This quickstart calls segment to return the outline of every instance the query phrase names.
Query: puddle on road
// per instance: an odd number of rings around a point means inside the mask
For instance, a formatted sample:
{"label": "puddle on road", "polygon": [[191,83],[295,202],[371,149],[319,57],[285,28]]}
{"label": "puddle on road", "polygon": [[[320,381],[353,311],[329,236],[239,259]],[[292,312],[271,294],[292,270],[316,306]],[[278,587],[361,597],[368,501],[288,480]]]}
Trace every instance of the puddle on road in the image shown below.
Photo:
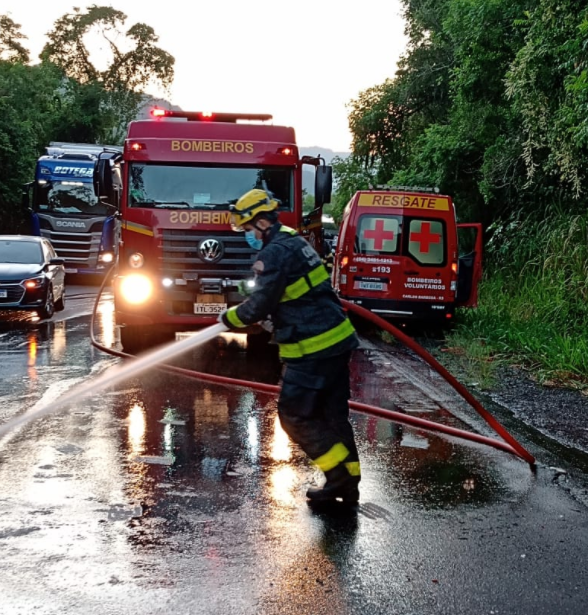
{"label": "puddle on road", "polygon": [[[527,489],[530,477],[528,467],[509,455],[490,448],[364,415],[355,414],[352,419],[359,432],[363,432],[361,456],[368,478],[371,466],[376,465],[379,478],[386,476],[390,496],[398,503],[417,503],[428,508],[451,508],[463,505],[479,506],[498,501],[512,491],[519,493]],[[352,396],[358,401],[394,410],[466,430],[471,428],[446,409],[453,405],[445,387],[437,387],[438,378],[433,378],[429,367],[409,354],[371,350],[355,356],[352,368]],[[508,477],[496,466],[499,458],[502,465],[506,464],[520,469]]]}
{"label": "puddle on road", "polygon": [[[176,517],[178,505],[194,514],[234,509],[249,500],[285,510],[293,510],[305,502],[304,493],[309,484],[322,481],[322,475],[311,468],[302,452],[288,440],[277,419],[275,397],[240,389],[232,389],[179,379],[157,372],[151,372],[136,379],[137,389],[125,387],[123,394],[107,398],[120,422],[121,451],[126,458],[130,481],[127,495],[130,500],[150,503],[146,516]],[[364,476],[360,486],[362,506],[368,504],[364,517],[378,517],[377,507],[419,506],[428,509],[455,509],[462,506],[481,507],[508,497],[517,498],[529,488],[528,468],[502,452],[396,424],[382,419],[354,413],[352,419],[358,438]],[[381,365],[372,365],[369,354],[360,355],[354,367],[354,399],[396,409],[410,397],[415,414],[461,427],[462,423],[441,406],[445,393],[437,391],[432,402],[424,394],[432,385],[424,381],[412,390],[398,375],[391,381],[380,375]],[[224,370],[239,376],[240,368],[253,369],[244,352],[224,352]],[[257,361],[257,378],[273,384],[279,375],[272,362],[267,366]],[[189,367],[208,372],[219,357],[204,350],[203,362],[210,367],[206,370],[197,362],[189,362]],[[515,470],[505,474],[504,466]]]}

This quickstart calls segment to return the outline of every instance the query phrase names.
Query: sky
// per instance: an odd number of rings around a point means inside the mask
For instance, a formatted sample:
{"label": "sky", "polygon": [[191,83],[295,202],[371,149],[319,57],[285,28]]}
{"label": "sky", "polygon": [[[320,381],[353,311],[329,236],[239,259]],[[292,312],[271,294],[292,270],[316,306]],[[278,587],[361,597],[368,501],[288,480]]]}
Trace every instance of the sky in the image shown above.
{"label": "sky", "polygon": [[[56,19],[72,11],[74,5],[82,9],[90,5],[111,6],[127,15],[126,28],[140,21],[151,26],[159,37],[158,45],[175,57],[175,79],[166,98],[173,104],[190,111],[271,113],[275,124],[294,126],[299,146],[319,146],[342,152],[350,150],[351,136],[348,126],[348,103],[362,91],[394,76],[398,59],[404,52],[406,43],[400,0],[365,0],[344,2],[340,0],[294,0],[290,3],[280,0],[134,0],[96,1],[48,0],[40,5],[38,0],[0,0],[0,14],[7,14],[28,38],[24,43],[35,62]],[[98,65],[100,52],[97,48],[92,58]]]}

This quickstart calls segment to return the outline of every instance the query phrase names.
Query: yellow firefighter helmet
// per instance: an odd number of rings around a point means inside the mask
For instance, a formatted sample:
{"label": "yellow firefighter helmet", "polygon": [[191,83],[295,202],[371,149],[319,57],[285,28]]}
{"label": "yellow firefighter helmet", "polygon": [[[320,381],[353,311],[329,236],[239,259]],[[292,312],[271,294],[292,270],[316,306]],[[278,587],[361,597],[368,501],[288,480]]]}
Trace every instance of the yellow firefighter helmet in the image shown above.
{"label": "yellow firefighter helmet", "polygon": [[267,191],[260,189],[252,189],[240,197],[236,203],[231,206],[232,229],[242,231],[244,224],[250,222],[260,213],[277,211],[278,203]]}

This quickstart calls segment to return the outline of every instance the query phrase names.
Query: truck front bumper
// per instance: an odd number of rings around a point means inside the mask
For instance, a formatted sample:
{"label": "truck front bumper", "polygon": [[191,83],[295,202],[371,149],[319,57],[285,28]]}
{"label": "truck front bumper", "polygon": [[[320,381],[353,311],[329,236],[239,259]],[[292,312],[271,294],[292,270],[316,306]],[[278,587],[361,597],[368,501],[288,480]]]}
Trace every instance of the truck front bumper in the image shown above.
{"label": "truck front bumper", "polygon": [[176,328],[202,327],[217,322],[218,314],[224,309],[242,302],[245,298],[236,290],[239,280],[223,279],[207,279],[184,281],[164,279],[155,284],[153,277],[143,276],[149,283],[150,291],[145,293],[144,299],[140,300],[141,290],[134,295],[125,286],[125,278],[131,276],[116,276],[113,281],[116,321],[120,325],[172,325]]}

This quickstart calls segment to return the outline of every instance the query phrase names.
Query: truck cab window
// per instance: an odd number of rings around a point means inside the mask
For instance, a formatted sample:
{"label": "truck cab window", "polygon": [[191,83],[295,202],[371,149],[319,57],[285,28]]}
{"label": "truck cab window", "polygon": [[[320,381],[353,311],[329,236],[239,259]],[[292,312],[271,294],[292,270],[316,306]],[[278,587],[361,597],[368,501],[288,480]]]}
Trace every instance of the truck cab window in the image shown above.
{"label": "truck cab window", "polygon": [[129,173],[128,203],[130,207],[146,207],[204,209],[216,208],[225,209],[243,194],[254,188],[268,189],[279,202],[281,211],[293,211],[293,171],[291,167],[287,168],[193,166],[166,164],[131,163]]}

